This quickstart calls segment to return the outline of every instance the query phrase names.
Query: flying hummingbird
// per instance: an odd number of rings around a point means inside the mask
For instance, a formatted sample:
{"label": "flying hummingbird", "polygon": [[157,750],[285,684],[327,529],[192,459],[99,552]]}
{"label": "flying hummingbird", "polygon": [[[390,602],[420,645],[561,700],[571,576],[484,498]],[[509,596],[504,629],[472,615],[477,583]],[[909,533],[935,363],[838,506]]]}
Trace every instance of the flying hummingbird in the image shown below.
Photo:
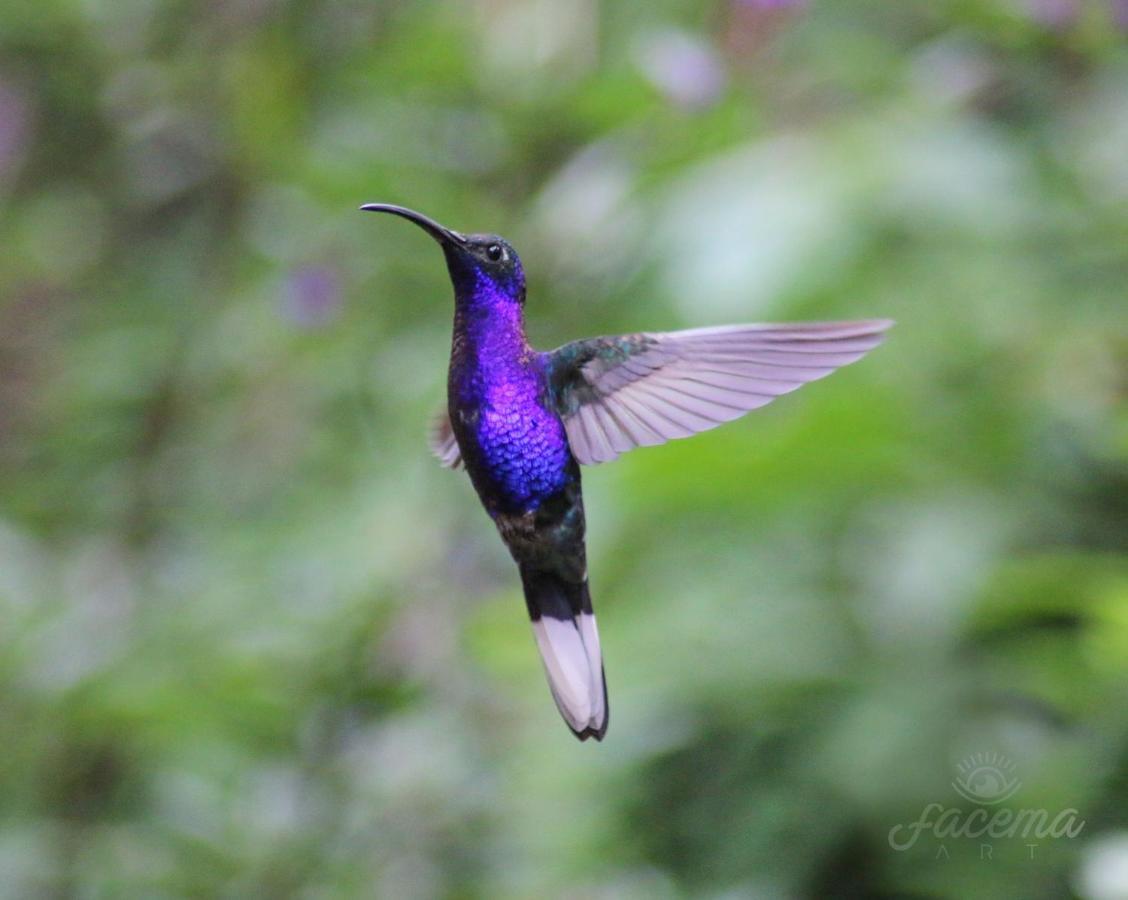
{"label": "flying hummingbird", "polygon": [[517,565],[534,634],[555,703],[569,728],[580,740],[604,738],[609,712],[600,644],[589,591],[580,467],[608,461],[635,447],[655,445],[713,428],[860,358],[880,343],[891,320],[720,326],[670,332],[648,332],[578,340],[546,353],[530,347],[524,330],[525,276],[519,257],[507,240],[493,234],[461,234],[409,208],[374,202],[360,209],[394,214],[417,224],[442,246],[453,287],[455,308],[447,403],[432,432],[430,447],[445,467],[463,467]]}

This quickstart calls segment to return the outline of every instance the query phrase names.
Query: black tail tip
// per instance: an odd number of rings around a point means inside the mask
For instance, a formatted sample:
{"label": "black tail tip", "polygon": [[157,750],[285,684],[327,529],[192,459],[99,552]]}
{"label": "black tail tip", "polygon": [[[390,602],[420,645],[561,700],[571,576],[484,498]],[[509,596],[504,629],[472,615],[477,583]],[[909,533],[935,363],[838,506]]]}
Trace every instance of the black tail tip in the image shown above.
{"label": "black tail tip", "polygon": [[606,733],[608,724],[606,718],[603,724],[598,730],[590,726],[580,731],[570,729],[575,736],[579,741],[584,742],[591,738],[598,742],[602,741]]}

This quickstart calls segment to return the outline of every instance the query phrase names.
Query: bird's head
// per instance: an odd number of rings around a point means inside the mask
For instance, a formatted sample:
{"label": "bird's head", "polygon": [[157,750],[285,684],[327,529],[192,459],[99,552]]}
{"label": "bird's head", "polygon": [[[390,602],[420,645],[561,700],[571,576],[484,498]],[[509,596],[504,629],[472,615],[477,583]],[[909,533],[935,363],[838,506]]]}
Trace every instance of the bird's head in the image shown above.
{"label": "bird's head", "polygon": [[473,234],[465,235],[441,225],[423,214],[407,208],[390,204],[372,203],[361,206],[364,211],[384,212],[399,216],[413,222],[433,237],[443,249],[451,279],[458,297],[486,296],[523,304],[525,297],[525,276],[520,260],[515,250],[505,239],[493,234]]}

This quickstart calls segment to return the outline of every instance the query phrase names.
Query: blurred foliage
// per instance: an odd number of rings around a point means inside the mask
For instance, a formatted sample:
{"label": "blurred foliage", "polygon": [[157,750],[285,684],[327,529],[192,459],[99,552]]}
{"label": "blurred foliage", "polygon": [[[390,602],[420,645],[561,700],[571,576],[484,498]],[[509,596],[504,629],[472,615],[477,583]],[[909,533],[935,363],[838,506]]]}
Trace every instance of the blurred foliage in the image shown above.
{"label": "blurred foliage", "polygon": [[[881,3],[745,0],[704,4],[526,0],[420,3],[361,0],[9,0],[0,6],[0,829],[0,897],[803,897],[807,896],[1126,897],[1128,779],[1128,6],[1120,0],[1001,0]],[[888,344],[865,361],[733,425],[586,472],[590,564],[614,710],[606,743],[579,746],[562,727],[545,688],[511,564],[466,481],[430,460],[422,435],[443,390],[451,305],[442,258],[418,230],[354,212],[374,199],[410,204],[461,230],[496,230],[515,241],[530,274],[529,331],[541,347],[599,333],[755,320],[890,316],[899,320]],[[931,803],[968,806],[951,791],[955,763],[978,751],[1006,754],[1024,783],[1010,807],[1080,810],[1085,832],[1028,850],[1021,839],[997,841],[990,860],[967,838],[895,852],[886,835]]]}

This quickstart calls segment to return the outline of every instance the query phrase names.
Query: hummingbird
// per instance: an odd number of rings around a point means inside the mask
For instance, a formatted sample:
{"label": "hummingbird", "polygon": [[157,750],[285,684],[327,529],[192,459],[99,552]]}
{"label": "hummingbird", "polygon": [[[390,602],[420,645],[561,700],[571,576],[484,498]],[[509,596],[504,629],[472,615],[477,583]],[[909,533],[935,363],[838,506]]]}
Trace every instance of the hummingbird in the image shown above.
{"label": "hummingbird", "polygon": [[445,409],[435,418],[429,446],[444,467],[463,468],[516,564],[536,642],[553,699],[568,728],[579,740],[604,739],[610,712],[600,642],[589,590],[580,466],[609,462],[630,449],[659,444],[715,428],[860,358],[880,343],[892,320],[730,325],[666,332],[643,332],[578,340],[545,353],[530,346],[523,326],[527,279],[513,245],[497,234],[457,232],[414,210],[388,203],[369,203],[359,208],[399,216],[424,229],[443,250],[454,293],[454,320]]}

